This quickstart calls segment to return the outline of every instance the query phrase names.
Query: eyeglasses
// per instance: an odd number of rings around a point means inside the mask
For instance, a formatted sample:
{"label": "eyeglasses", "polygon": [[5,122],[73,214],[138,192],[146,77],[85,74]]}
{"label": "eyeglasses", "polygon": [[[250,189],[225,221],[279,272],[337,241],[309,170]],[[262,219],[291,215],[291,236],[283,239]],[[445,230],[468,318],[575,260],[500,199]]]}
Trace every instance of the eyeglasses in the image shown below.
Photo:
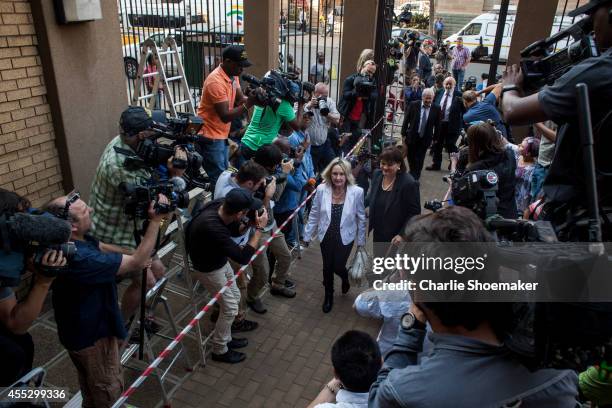
{"label": "eyeglasses", "polygon": [[69,216],[69,212],[70,206],[80,199],[80,193],[76,190],[74,190],[70,193],[69,193],[67,197],[65,206],[59,218],[63,219],[68,220]]}

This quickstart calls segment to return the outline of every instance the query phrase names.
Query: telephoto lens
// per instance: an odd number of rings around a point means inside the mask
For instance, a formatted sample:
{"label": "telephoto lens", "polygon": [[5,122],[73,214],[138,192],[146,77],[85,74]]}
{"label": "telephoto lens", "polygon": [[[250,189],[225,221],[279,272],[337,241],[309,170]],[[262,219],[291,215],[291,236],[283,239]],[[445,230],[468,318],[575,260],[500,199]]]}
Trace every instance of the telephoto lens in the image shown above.
{"label": "telephoto lens", "polygon": [[327,116],[330,112],[329,106],[328,106],[326,97],[321,97],[318,99],[318,103],[320,114],[323,116]]}

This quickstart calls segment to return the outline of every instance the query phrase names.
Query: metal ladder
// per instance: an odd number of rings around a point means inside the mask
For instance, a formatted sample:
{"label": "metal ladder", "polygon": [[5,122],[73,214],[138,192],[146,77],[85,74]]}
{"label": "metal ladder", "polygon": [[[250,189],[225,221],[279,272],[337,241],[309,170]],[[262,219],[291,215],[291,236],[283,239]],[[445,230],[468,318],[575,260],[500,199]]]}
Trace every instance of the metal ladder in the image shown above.
{"label": "metal ladder", "polygon": [[[183,66],[174,37],[170,35],[166,37],[162,45],[161,51],[152,39],[145,40],[142,45],[141,50],[139,66],[131,101],[131,105],[139,105],[140,101],[145,101],[145,107],[151,111],[155,106],[155,101],[161,84],[169,84],[178,80],[180,84],[180,97],[185,99],[175,102],[173,92],[165,91],[164,94],[171,116],[177,117],[177,108],[185,106],[188,112],[195,115],[195,110],[193,101],[191,97]],[[157,71],[144,74],[144,69],[147,63],[147,58],[150,52],[157,60]],[[155,77],[151,93],[141,95],[141,91],[142,81],[150,77]],[[174,68],[178,71],[178,75],[170,77],[166,76],[166,69],[169,55],[174,64]]]}

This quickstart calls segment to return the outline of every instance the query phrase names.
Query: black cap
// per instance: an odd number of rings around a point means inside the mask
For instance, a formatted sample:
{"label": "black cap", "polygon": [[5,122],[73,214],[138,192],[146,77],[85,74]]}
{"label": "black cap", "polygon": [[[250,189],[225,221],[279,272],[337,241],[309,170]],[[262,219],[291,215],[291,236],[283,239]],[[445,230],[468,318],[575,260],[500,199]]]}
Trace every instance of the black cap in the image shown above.
{"label": "black cap", "polygon": [[230,190],[226,196],[225,195],[224,206],[231,210],[235,212],[246,210],[258,210],[263,207],[263,203],[261,200],[254,197],[252,192],[246,189],[242,188],[235,188]]}
{"label": "black cap", "polygon": [[574,17],[578,16],[582,14],[589,14],[595,9],[607,3],[611,3],[612,5],[612,0],[590,0],[589,2],[582,6],[568,13],[568,17]]}
{"label": "black cap", "polygon": [[148,112],[143,108],[139,106],[130,106],[121,114],[120,125],[124,132],[130,135],[134,135],[142,131],[150,128],[153,124],[153,120]]}
{"label": "black cap", "polygon": [[241,67],[245,68],[251,66],[252,64],[248,59],[244,46],[238,45],[231,45],[223,49],[222,54],[223,59],[228,59],[238,63]]}

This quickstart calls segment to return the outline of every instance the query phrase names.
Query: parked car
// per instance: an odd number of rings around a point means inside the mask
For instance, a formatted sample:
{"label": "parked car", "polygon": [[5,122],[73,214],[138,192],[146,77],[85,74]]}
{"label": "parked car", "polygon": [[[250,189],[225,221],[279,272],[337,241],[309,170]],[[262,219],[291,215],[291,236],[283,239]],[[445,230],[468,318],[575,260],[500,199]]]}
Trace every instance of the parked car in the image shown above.
{"label": "parked car", "polygon": [[[123,46],[123,52],[124,68],[126,76],[130,79],[135,79],[137,75],[138,71],[141,51],[144,40],[138,44],[130,44]],[[156,43],[158,47],[162,47],[164,40],[170,34],[166,32],[156,32],[147,37]],[[178,70],[171,55],[167,55],[167,65],[163,67],[166,69],[166,74],[171,76],[177,74]],[[182,58],[182,39],[180,35],[175,35],[175,40],[177,44],[177,49],[179,53],[179,58]]]}

